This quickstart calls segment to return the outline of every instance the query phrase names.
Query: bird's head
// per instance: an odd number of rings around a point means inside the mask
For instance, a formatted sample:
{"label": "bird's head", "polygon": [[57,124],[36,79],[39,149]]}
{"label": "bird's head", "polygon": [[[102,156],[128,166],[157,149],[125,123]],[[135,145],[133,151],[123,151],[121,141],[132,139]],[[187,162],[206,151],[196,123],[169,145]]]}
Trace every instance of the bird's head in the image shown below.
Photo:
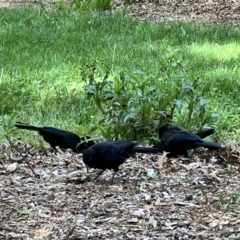
{"label": "bird's head", "polygon": [[161,126],[158,131],[159,135],[160,139],[164,133],[170,129],[166,126]]}
{"label": "bird's head", "polygon": [[96,158],[96,153],[94,149],[90,148],[89,148],[83,151],[83,162],[89,167],[91,167],[91,162],[95,160]]}

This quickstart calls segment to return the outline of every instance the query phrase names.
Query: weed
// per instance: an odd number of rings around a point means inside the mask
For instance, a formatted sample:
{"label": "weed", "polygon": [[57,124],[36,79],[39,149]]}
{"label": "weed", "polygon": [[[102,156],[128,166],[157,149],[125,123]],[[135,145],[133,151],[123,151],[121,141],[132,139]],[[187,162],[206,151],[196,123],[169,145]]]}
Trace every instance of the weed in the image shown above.
{"label": "weed", "polygon": [[[139,70],[134,71],[130,74],[126,74],[121,70],[111,73],[109,69],[100,70],[95,62],[91,65],[87,65],[86,68],[81,70],[81,77],[85,82],[84,88],[87,94],[95,103],[99,110],[100,119],[99,122],[101,133],[108,139],[128,139],[141,141],[148,140],[154,140],[155,130],[162,124],[169,120],[163,116],[167,112],[179,121],[185,123],[185,127],[188,128],[191,126],[200,129],[209,124],[215,119],[211,113],[207,111],[205,99],[198,79],[191,82],[187,80],[187,74],[181,74],[180,78],[175,77],[173,81],[160,75],[158,76],[149,76],[144,72]],[[159,79],[157,82],[152,83],[155,77]],[[179,72],[182,73],[182,66],[179,65]],[[167,61],[164,58],[163,64]],[[177,63],[174,67],[177,68]]]}

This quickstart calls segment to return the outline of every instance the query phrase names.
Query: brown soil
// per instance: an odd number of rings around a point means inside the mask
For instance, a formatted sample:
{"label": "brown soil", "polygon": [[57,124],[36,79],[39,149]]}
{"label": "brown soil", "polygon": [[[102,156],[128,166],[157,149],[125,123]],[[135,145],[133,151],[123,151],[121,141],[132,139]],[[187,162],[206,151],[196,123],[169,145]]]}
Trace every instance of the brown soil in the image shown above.
{"label": "brown soil", "polygon": [[[110,178],[112,171],[107,171],[95,183],[91,180],[98,171],[92,169],[88,175],[80,155],[75,155],[70,152],[61,152],[54,154],[49,151],[37,151],[21,142],[18,144],[20,151],[28,155],[25,161],[17,162],[12,160],[10,147],[3,144],[0,153],[0,210],[1,214],[0,231],[0,239],[47,239],[51,240],[58,239],[158,239],[228,239],[228,237],[240,236],[239,219],[240,206],[239,201],[239,188],[240,184],[239,165],[240,158],[239,147],[232,149],[225,149],[219,153],[211,153],[204,151],[192,159],[166,159],[163,155],[156,156],[139,154],[134,158],[128,159],[126,163],[122,165],[113,185],[105,186],[105,180]],[[39,178],[35,177],[28,164],[32,167]]]}

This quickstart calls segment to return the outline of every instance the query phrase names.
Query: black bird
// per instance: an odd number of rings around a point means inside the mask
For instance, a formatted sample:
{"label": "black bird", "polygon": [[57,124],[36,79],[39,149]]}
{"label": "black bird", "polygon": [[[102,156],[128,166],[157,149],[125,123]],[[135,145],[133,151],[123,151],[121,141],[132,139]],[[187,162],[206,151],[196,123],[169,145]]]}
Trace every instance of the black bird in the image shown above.
{"label": "black bird", "polygon": [[[206,130],[205,130],[201,132],[196,133],[194,134],[198,136],[202,139],[203,139],[213,134],[214,134],[214,129],[208,129]],[[168,131],[174,130],[177,131],[185,131],[179,127],[175,126],[176,127],[168,127]],[[158,137],[161,139],[161,136]]]}
{"label": "black bird", "polygon": [[88,139],[92,139],[88,136],[79,138],[79,136],[69,131],[67,131],[51,127],[38,127],[31,125],[26,124],[17,122],[15,126],[20,129],[24,129],[33,131],[37,131],[43,138],[44,140],[50,144],[52,148],[56,150],[56,146],[58,146],[62,149],[66,149],[70,148],[71,149],[75,152],[81,152],[86,149],[94,145],[96,143],[92,140],[88,141]]}
{"label": "black bird", "polygon": [[162,126],[159,130],[159,136],[160,136],[164,151],[169,152],[168,157],[175,157],[179,155],[184,155],[186,158],[188,150],[197,148],[198,147],[203,147],[207,148],[211,150],[218,150],[222,148],[221,146],[210,142],[206,142],[201,139],[201,137],[205,137],[208,135],[213,131],[210,130],[206,130],[209,132],[201,133],[200,132],[200,136],[186,131],[175,129],[177,128],[170,128],[166,126]]}
{"label": "black bird", "polygon": [[87,168],[92,168],[103,169],[94,179],[95,180],[107,169],[112,169],[115,171],[112,177],[107,183],[112,183],[115,176],[119,169],[119,166],[125,162],[129,157],[133,156],[135,152],[142,153],[156,153],[159,151],[156,149],[144,147],[136,147],[137,142],[133,142],[124,140],[117,140],[115,141],[110,141],[98,143],[88,149],[83,151],[83,162],[86,164]]}
{"label": "black bird", "polygon": [[[214,134],[214,129],[208,129],[206,130],[205,130],[201,132],[196,133],[195,135],[199,136],[202,140],[203,139],[213,134]],[[159,142],[157,143],[152,147],[158,149],[159,153],[163,153],[163,151],[167,151],[164,148],[164,144],[161,142]],[[175,126],[175,127],[168,128],[168,131],[174,130],[179,131],[184,131],[179,127]],[[188,154],[188,150],[190,149],[187,149],[182,155],[187,156]],[[175,156],[181,155],[182,154],[178,154],[176,150],[175,152]],[[159,135],[160,140],[161,140],[161,136]]]}

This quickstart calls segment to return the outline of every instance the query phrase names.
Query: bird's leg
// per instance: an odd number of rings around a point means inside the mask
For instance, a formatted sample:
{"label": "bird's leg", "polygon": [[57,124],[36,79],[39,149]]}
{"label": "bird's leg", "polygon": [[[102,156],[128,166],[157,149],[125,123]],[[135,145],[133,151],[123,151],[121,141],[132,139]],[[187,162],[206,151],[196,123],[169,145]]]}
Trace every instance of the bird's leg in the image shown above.
{"label": "bird's leg", "polygon": [[52,151],[56,156],[58,152],[58,149],[55,147],[52,147]]}
{"label": "bird's leg", "polygon": [[110,179],[105,183],[111,185],[113,182],[113,180],[115,176],[117,173],[118,172],[114,172],[111,178],[112,179]]}
{"label": "bird's leg", "polygon": [[96,181],[99,176],[105,171],[105,169],[101,171],[97,174],[97,176],[92,180],[95,181]]}

